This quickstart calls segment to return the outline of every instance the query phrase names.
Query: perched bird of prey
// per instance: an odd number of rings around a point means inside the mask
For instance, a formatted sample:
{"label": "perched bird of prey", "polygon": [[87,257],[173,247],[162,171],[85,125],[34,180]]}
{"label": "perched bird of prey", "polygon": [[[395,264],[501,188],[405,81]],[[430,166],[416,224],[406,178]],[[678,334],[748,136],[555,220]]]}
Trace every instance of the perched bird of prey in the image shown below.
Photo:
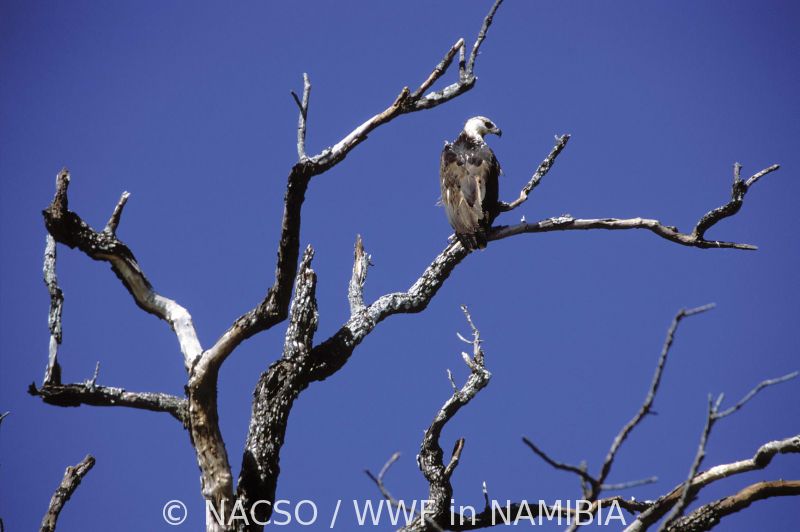
{"label": "perched bird of prey", "polygon": [[484,141],[484,136],[491,133],[501,136],[502,132],[492,121],[485,117],[478,116],[468,119],[462,131],[453,143],[446,142],[441,157],[440,176],[441,198],[450,224],[455,231],[456,236],[467,249],[485,248],[487,234],[495,217],[499,214],[498,199],[499,189],[498,178],[501,173],[501,168],[492,150]]}

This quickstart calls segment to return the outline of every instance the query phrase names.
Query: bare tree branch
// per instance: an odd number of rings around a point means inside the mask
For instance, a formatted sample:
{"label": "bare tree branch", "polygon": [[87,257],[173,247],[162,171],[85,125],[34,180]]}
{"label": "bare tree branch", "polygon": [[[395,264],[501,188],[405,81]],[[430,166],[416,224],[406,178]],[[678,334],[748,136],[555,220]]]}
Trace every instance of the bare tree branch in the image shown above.
{"label": "bare tree branch", "polygon": [[632,488],[655,483],[658,481],[658,477],[652,476],[646,478],[625,482],[610,484],[602,484],[600,488],[604,491],[621,490],[631,489]]}
{"label": "bare tree branch", "polygon": [[607,230],[625,230],[646,229],[663,238],[682,245],[707,249],[711,248],[715,249],[730,248],[742,250],[757,250],[756,246],[748,244],[720,241],[710,241],[699,239],[692,235],[679,232],[675,227],[663,225],[658,220],[638,218],[622,219],[612,218],[590,219],[577,219],[569,215],[565,215],[558,217],[545,219],[534,223],[523,222],[513,226],[497,226],[488,236],[489,241],[498,240],[525,233],[540,233],[560,231],[602,229]]}
{"label": "bare tree branch", "polygon": [[688,515],[677,520],[665,530],[669,532],[699,532],[713,529],[720,522],[723,517],[730,515],[750,506],[753,502],[769,498],[783,496],[800,496],[800,480],[776,480],[758,482],[746,487],[735,494],[715,501],[702,506]]}
{"label": "bare tree branch", "polygon": [[659,529],[661,532],[672,524],[674,520],[683,515],[684,510],[693,500],[697,492],[691,493],[690,488],[692,480],[696,475],[705,456],[706,445],[715,420],[715,414],[722,399],[722,395],[720,395],[715,403],[709,394],[708,401],[708,412],[705,425],[701,435],[699,446],[690,468],[689,474],[682,487],[680,496],[665,521]]}
{"label": "bare tree branch", "polygon": [[114,235],[119,224],[123,210],[127,202],[130,195],[128,191],[123,192],[108,221],[105,227],[104,232]]}
{"label": "bare tree branch", "polygon": [[38,388],[33,382],[28,389],[28,393],[33,396],[40,396],[45,403],[65,407],[77,407],[81,405],[102,406],[119,406],[168,413],[184,425],[188,427],[188,408],[186,399],[163,393],[141,392],[133,392],[117,387],[100,386],[90,383],[60,384],[46,384]]}
{"label": "bare tree branch", "polygon": [[[704,239],[705,232],[719,221],[735,214],[740,210],[744,196],[750,185],[754,184],[760,177],[778,169],[780,165],[773,165],[754,175],[745,182],[739,179],[734,183],[733,199],[725,206],[712,210],[701,218],[692,233],[682,233],[676,227],[661,224],[658,220],[639,218],[622,219],[614,218],[588,219],[577,219],[568,214],[531,223],[523,222],[513,226],[500,226],[493,228],[487,240],[498,240],[519,234],[571,230],[605,229],[612,230],[646,229],[666,239],[682,245],[701,248],[730,248],[744,250],[754,250],[758,247],[748,244]],[[525,191],[530,185],[530,190],[538,184],[537,178],[538,170],[531,182],[526,186],[518,199],[509,204],[501,203],[501,210],[509,210],[517,206],[527,198]],[[559,143],[542,164],[545,164],[560,153]]]}
{"label": "bare tree branch", "polygon": [[361,235],[357,235],[354,251],[354,262],[351,279],[348,289],[348,297],[351,315],[356,315],[362,312],[365,308],[363,294],[363,290],[367,275],[368,268],[370,263],[370,257],[364,250],[363,243]]}
{"label": "bare tree branch", "polygon": [[569,134],[556,136],[556,142],[552,150],[540,164],[532,176],[530,181],[526,184],[520,192],[519,197],[510,203],[500,202],[499,206],[501,212],[513,210],[526,201],[532,190],[538,186],[542,179],[549,171],[558,156],[566,146],[570,138]]}
{"label": "bare tree branch", "polygon": [[760,178],[780,168],[779,164],[775,164],[760,171],[744,181],[739,178],[741,167],[740,163],[735,163],[734,168],[734,180],[731,195],[731,199],[728,203],[709,212],[700,219],[694,229],[692,235],[697,239],[703,240],[705,232],[722,219],[729,217],[737,213],[740,209],[743,203],[744,196],[752,185],[756,183]]}
{"label": "bare tree branch", "polygon": [[74,492],[80,484],[84,476],[91,470],[95,463],[94,457],[88,454],[84,459],[75,466],[69,466],[66,470],[63,478],[60,484],[52,496],[48,509],[44,517],[40,528],[40,532],[55,532],[57,521],[60,513],[64,505],[71,497]]}
{"label": "bare tree branch", "polygon": [[[295,296],[292,304],[282,357],[271,365],[261,376],[255,390],[253,406],[236,496],[249,508],[257,500],[273,501],[280,471],[280,453],[284,440],[289,414],[295,400],[311,381],[308,377],[310,352],[318,321],[318,314],[315,296],[316,284],[316,273],[310,268],[314,250],[309,246],[306,250],[297,275]],[[261,504],[254,509],[259,521],[264,522],[271,516],[272,506]]]}
{"label": "bare tree branch", "polygon": [[701,437],[697,452],[691,466],[689,474],[681,489],[680,497],[670,513],[659,530],[667,530],[676,520],[682,516],[686,508],[695,498],[699,490],[694,488],[692,482],[695,477],[704,458],[708,439],[715,422],[739,410],[742,406],[756,395],[759,391],[768,386],[785,382],[796,377],[799,372],[794,372],[779,378],[769,379],[761,382],[752,390],[737,404],[723,412],[718,411],[725,395],[720,393],[715,402],[709,394],[708,403],[708,411],[704,428]]}
{"label": "bare tree branch", "polygon": [[57,359],[58,348],[62,341],[62,325],[61,321],[64,298],[63,293],[58,283],[56,272],[56,264],[57,252],[55,238],[47,234],[43,270],[44,280],[50,295],[50,306],[48,318],[48,323],[50,334],[48,363],[45,371],[44,384],[60,384],[61,376],[61,369]]}
{"label": "bare tree branch", "polygon": [[[384,498],[391,505],[405,511],[405,506],[402,502],[397,500],[388,490],[385,485],[384,478],[386,474],[393,464],[400,458],[400,452],[395,452],[384,465],[376,477],[369,469],[365,470],[366,475],[375,483]],[[443,530],[425,514],[419,517],[424,520],[429,526],[438,532]],[[415,519],[419,514],[414,512]]]}
{"label": "bare tree branch", "polygon": [[485,38],[489,27],[492,23],[494,15],[502,2],[502,0],[496,0],[486,18],[485,18],[480,31],[472,49],[466,68],[467,75],[472,75],[474,70],[474,64],[477,58],[479,51],[479,49]]}
{"label": "bare tree branch", "polygon": [[[451,524],[448,511],[453,494],[451,477],[460,459],[464,446],[464,438],[457,440],[447,466],[444,462],[444,453],[439,442],[444,426],[488,384],[492,374],[484,366],[485,357],[481,345],[480,332],[475,326],[466,307],[461,307],[472,330],[472,355],[462,352],[462,356],[470,371],[470,375],[464,385],[459,389],[454,389],[453,393],[440,409],[429,427],[425,430],[417,460],[418,465],[429,484],[428,506],[407,526],[402,529],[407,532],[449,529]],[[398,502],[385,487],[384,476],[393,463],[398,459],[400,453],[395,453],[376,477],[367,470],[368,476],[375,482],[385,499],[391,504],[398,506]]]}
{"label": "bare tree branch", "polygon": [[392,504],[397,505],[397,501],[388,490],[385,485],[384,480],[385,475],[394,463],[400,458],[401,454],[400,452],[395,452],[387,461],[376,476],[368,469],[365,472],[369,478],[373,480],[384,498]]}
{"label": "bare tree branch", "polygon": [[441,62],[437,65],[428,77],[411,96],[412,99],[418,99],[427,90],[446,72],[453,60],[456,53],[460,50],[463,52],[464,46],[464,39],[460,38],[445,55]]}
{"label": "bare tree branch", "polygon": [[429,427],[425,430],[417,459],[418,466],[429,484],[428,500],[430,504],[426,509],[424,515],[403,530],[410,531],[429,530],[431,521],[441,528],[449,526],[449,510],[453,493],[451,478],[453,472],[457,466],[464,444],[464,439],[457,440],[448,464],[444,464],[444,453],[440,444],[441,433],[447,423],[483,389],[488,385],[491,375],[484,365],[485,356],[481,346],[480,332],[475,326],[466,307],[461,306],[472,331],[472,355],[462,352],[462,357],[470,370],[470,374],[465,384],[451,395],[438,412]]}
{"label": "bare tree branch", "polygon": [[158,294],[147,279],[130,249],[110,232],[96,232],[75,213],[68,210],[67,190],[70,180],[69,172],[64,168],[57,176],[55,198],[43,213],[46,227],[55,240],[72,248],[77,248],[92,259],[110,263],[112,270],[131,294],[139,307],[165,321],[169,324],[177,336],[187,370],[191,367],[202,351],[190,314],[186,309],[174,301]]}
{"label": "bare tree branch", "polygon": [[305,151],[306,125],[311,86],[308,74],[303,73],[304,87],[302,101],[293,90],[291,94],[299,108],[299,112],[297,138],[297,145],[298,159],[302,162],[308,159]]}
{"label": "bare tree branch", "polygon": [[769,386],[782,383],[797,377],[799,373],[796,371],[775,379],[768,379],[761,382],[753,389],[749,392],[735,405],[715,415],[718,420],[734,413],[740,409],[748,402],[757,395],[760,391]]}
{"label": "bare tree branch", "polygon": [[549,465],[555,469],[570,472],[575,474],[593,487],[599,485],[599,481],[586,472],[585,467],[580,467],[556,461],[541,449],[527,437],[523,437],[522,440],[533,452]]}
{"label": "bare tree branch", "polygon": [[[689,489],[696,492],[714,482],[735,475],[766,468],[777,454],[800,453],[800,434],[792,437],[767,443],[761,446],[756,452],[752,458],[715,466],[694,476],[689,485]],[[654,502],[651,507],[641,513],[634,522],[626,528],[624,532],[638,532],[646,530],[661,519],[679,500],[685,487],[683,482],[671,491]]]}
{"label": "bare tree branch", "polygon": [[[62,336],[61,316],[64,299],[62,291],[58,284],[56,269],[57,250],[55,237],[48,233],[43,265],[44,279],[50,295],[50,310],[48,319],[50,332],[50,351],[44,379],[41,388],[37,388],[34,382],[29,386],[28,393],[34,396],[40,396],[47,403],[59,406],[78,406],[82,404],[98,406],[122,406],[169,413],[186,426],[188,422],[186,400],[167,394],[143,392],[130,392],[120,388],[97,386],[96,382],[99,363],[92,379],[84,383],[72,384],[61,384],[61,369],[57,359],[57,352]],[[113,235],[119,217],[128,195],[124,192],[104,234]],[[58,177],[62,187],[63,202],[58,204],[62,218],[65,213],[70,214],[66,209],[66,188],[70,176],[63,171]]]}
{"label": "bare tree branch", "polygon": [[623,427],[615,438],[604,461],[597,479],[598,483],[594,486],[590,499],[596,498],[599,494],[605,481],[609,474],[618,450],[630,434],[636,427],[651,411],[652,405],[659,388],[664,369],[668,355],[674,341],[675,334],[681,321],[685,318],[708,311],[714,308],[715,304],[709,304],[690,309],[681,309],[674,317],[668,330],[649,390],[641,407],[631,420]]}

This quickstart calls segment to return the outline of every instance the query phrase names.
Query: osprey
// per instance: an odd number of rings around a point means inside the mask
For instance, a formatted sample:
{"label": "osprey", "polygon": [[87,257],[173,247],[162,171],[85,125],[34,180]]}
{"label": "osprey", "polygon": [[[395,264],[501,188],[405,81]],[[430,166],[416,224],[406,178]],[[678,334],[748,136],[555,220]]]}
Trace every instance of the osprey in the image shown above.
{"label": "osprey", "polygon": [[484,136],[491,133],[501,136],[503,132],[487,117],[478,116],[468,119],[463,130],[453,143],[446,142],[441,156],[440,175],[441,197],[448,219],[458,239],[466,249],[485,248],[487,234],[495,217],[499,214],[498,202],[499,189],[498,178],[501,173],[501,168],[492,150],[484,141]]}

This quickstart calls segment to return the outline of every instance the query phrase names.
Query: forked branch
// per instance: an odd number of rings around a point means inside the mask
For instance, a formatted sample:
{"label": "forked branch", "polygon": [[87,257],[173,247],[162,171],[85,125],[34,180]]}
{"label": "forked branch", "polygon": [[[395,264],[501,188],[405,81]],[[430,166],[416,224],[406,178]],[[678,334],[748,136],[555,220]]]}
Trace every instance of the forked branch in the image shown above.
{"label": "forked branch", "polygon": [[[164,393],[131,392],[121,388],[100,386],[96,384],[99,368],[99,361],[93,378],[83,383],[61,384],[61,369],[57,359],[58,346],[61,342],[62,330],[61,320],[64,297],[58,282],[56,270],[57,257],[56,242],[53,236],[48,233],[43,264],[44,280],[50,295],[50,308],[48,321],[50,332],[49,357],[42,386],[38,389],[34,382],[27,388],[30,395],[41,397],[45,403],[61,406],[78,406],[83,404],[97,406],[122,406],[160,412],[167,412],[180,421],[185,427],[188,422],[187,404],[184,399]],[[117,220],[127,197],[127,192],[122,197],[112,218]],[[64,187],[63,194],[62,215],[66,210],[66,190]],[[65,187],[69,175],[63,175]],[[113,234],[113,230],[107,230],[103,233]]]}
{"label": "forked branch", "polygon": [[738,212],[742,206],[745,194],[749,191],[750,187],[756,183],[760,178],[781,168],[778,164],[772,165],[760,171],[753,175],[745,181],[740,178],[741,166],[738,162],[734,164],[734,177],[731,195],[731,199],[728,203],[709,212],[700,219],[694,229],[692,235],[699,240],[703,239],[706,231],[723,219],[732,216]]}
{"label": "forked branch", "polygon": [[715,401],[709,394],[708,403],[708,411],[704,428],[702,432],[698,449],[691,466],[688,477],[680,489],[680,496],[659,530],[666,530],[674,524],[676,520],[680,518],[687,507],[696,497],[700,487],[694,487],[693,482],[705,457],[708,439],[714,426],[717,421],[734,413],[766,387],[785,382],[797,377],[798,372],[794,372],[778,378],[765,380],[760,383],[732,407],[723,411],[719,410],[725,394],[720,394]]}
{"label": "forked branch", "polygon": [[[176,334],[184,359],[184,365],[188,371],[199,356],[202,350],[189,312],[176,302],[157,293],[147,278],[130,249],[116,237],[113,231],[95,231],[75,213],[69,210],[67,193],[70,180],[70,173],[65,168],[57,174],[56,191],[53,201],[43,213],[46,226],[50,235],[58,242],[72,248],[77,248],[92,259],[109,263],[113,271],[133,297],[137,305],[144,310],[167,322]],[[117,209],[120,214],[125,201],[121,201]],[[111,227],[115,229],[118,222],[119,213]]]}

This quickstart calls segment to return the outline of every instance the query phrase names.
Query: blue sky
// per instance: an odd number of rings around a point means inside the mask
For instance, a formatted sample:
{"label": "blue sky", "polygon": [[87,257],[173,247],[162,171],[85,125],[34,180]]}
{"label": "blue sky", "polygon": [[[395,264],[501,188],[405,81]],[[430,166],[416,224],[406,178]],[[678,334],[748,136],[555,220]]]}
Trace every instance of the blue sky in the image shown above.
{"label": "blue sky", "polygon": [[[363,469],[377,470],[395,450],[404,454],[387,479],[393,494],[406,499],[422,499],[428,491],[414,461],[423,430],[451,391],[445,369],[466,378],[455,331],[467,331],[458,305],[467,304],[483,334],[492,383],[444,430],[443,448],[462,435],[468,441],[454,480],[457,503],[480,505],[483,480],[495,499],[575,499],[580,495],[576,479],[542,464],[519,440],[525,434],[561,460],[598,467],[614,435],[640,406],[670,319],[678,308],[716,302],[718,309],[684,322],[667,368],[655,410],[623,447],[610,482],[658,475],[660,482],[625,494],[647,499],[668,491],[686,476],[704,420],[707,393],[723,393],[734,402],[759,381],[798,369],[800,269],[795,207],[800,190],[799,10],[794,2],[509,2],[502,6],[477,63],[478,84],[471,92],[433,111],[407,115],[378,130],[333,170],[313,179],[304,208],[302,243],[316,247],[321,342],[348,318],[346,294],[355,235],[361,233],[374,262],[366,288],[367,300],[408,287],[443,247],[451,231],[437,203],[439,152],[471,115],[489,115],[505,134],[490,141],[504,169],[500,196],[511,200],[552,145],[553,134],[572,133],[572,141],[528,203],[498,223],[555,216],[646,216],[689,230],[702,214],[728,200],[733,161],[741,162],[747,175],[778,161],[783,167],[753,187],[740,214],[713,227],[708,236],[758,244],[759,252],[687,249],[642,232],[522,235],[496,243],[462,263],[423,314],[391,317],[369,336],[340,374],[306,389],[291,414],[278,491],[280,499],[316,501],[323,520],[338,500],[379,498]],[[202,528],[199,473],[187,433],[167,415],[121,409],[51,407],[24,393],[29,382],[41,380],[46,361],[48,296],[40,277],[45,233],[40,213],[52,197],[55,173],[64,165],[72,170],[70,206],[96,227],[104,223],[123,189],[132,192],[118,235],[130,245],[156,289],[190,309],[203,344],[210,345],[238,315],[256,305],[271,282],[286,175],[294,161],[297,112],[288,91],[301,89],[303,71],[313,82],[307,146],[315,154],[388,105],[404,85],[419,84],[458,37],[473,40],[489,2],[132,3],[14,1],[0,6],[0,411],[12,411],[0,430],[0,513],[9,531],[36,528],[65,467],[92,453],[98,461],[62,514],[59,530],[171,530],[160,517],[164,502],[181,498],[190,509],[183,530]],[[58,271],[66,299],[61,359],[65,382],[86,380],[100,360],[100,384],[180,394],[186,378],[176,340],[167,326],[139,310],[107,266],[60,247]],[[798,434],[800,381],[767,390],[738,414],[719,423],[711,437],[706,466],[750,457],[761,443]],[[224,365],[219,382],[221,424],[231,462],[237,474],[257,376],[280,354],[284,324],[245,343]],[[725,530],[787,529],[798,524],[795,500],[770,500],[725,521]],[[706,491],[704,500],[729,494],[754,481],[800,476],[797,457],[783,456],[763,472],[727,480]]]}

